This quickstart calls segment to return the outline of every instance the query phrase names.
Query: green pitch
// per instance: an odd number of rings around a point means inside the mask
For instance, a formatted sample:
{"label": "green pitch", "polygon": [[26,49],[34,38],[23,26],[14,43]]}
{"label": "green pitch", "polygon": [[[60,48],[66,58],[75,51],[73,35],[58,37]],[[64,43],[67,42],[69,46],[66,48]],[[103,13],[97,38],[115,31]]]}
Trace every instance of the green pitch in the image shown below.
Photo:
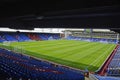
{"label": "green pitch", "polygon": [[26,42],[14,42],[10,44],[10,46],[19,48],[20,49],[25,50],[25,54],[33,56],[38,58],[47,59],[47,60],[62,64],[76,68],[84,70],[86,68],[88,68],[89,71],[95,71],[103,64],[106,59],[110,54],[115,47],[117,45],[113,44],[109,44],[94,42],[77,41],[71,40],[50,40],[48,41],[42,41]]}

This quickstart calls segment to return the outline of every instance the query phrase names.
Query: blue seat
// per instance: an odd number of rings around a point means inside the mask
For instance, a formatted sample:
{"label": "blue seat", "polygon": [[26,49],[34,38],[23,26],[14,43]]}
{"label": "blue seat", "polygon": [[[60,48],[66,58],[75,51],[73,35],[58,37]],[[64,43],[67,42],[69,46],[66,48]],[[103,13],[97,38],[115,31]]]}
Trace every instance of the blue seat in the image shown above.
{"label": "blue seat", "polygon": [[[2,53],[0,53],[1,54],[0,57],[0,70],[4,72],[7,76],[7,78],[13,77],[11,78],[16,79],[21,79],[19,78],[25,79],[38,80],[42,80],[40,79],[45,80],[84,80],[84,76],[82,72],[73,70],[71,69],[64,68],[59,66],[57,67],[51,66],[51,64],[47,62],[42,62],[44,61],[37,60],[33,58],[30,58],[30,57],[19,54],[6,50],[2,49],[0,49],[0,52],[4,52]],[[63,72],[59,74],[54,72],[54,71],[61,72]]]}

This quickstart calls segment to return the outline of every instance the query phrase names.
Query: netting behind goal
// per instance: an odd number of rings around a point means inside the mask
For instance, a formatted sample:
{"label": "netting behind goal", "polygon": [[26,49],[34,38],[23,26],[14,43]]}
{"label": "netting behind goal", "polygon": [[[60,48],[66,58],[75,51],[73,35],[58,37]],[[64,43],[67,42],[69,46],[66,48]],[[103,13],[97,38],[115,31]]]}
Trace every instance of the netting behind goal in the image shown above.
{"label": "netting behind goal", "polygon": [[14,46],[13,50],[14,52],[25,53],[25,51],[22,46]]}
{"label": "netting behind goal", "polygon": [[8,46],[10,46],[11,42],[7,41],[5,41],[1,44],[3,45]]}

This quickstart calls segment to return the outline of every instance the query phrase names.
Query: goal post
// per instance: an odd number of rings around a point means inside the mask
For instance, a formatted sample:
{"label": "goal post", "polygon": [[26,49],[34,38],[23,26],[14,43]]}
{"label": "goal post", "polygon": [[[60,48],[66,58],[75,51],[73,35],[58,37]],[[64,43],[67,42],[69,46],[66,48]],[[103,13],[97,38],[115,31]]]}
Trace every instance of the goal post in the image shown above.
{"label": "goal post", "polygon": [[11,42],[8,41],[4,41],[2,44],[6,46],[10,46]]}
{"label": "goal post", "polygon": [[25,51],[22,46],[15,46],[13,49],[14,52],[23,53],[25,53]]}
{"label": "goal post", "polygon": [[12,49],[11,44],[11,42],[7,41],[3,41],[5,42],[1,43],[1,48],[6,48],[11,50]]}

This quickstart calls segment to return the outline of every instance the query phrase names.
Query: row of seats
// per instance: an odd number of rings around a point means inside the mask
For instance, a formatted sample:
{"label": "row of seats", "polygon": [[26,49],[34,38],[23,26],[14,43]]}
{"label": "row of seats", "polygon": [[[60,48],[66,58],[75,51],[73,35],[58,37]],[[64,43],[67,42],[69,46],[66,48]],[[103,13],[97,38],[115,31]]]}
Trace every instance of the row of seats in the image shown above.
{"label": "row of seats", "polygon": [[107,75],[110,76],[119,76],[120,78],[120,46],[119,46],[116,53],[108,66],[107,71]]}
{"label": "row of seats", "polygon": [[99,80],[120,80],[120,78],[116,77],[103,76],[95,75],[94,76]]}
{"label": "row of seats", "polygon": [[37,40],[48,40],[51,39],[49,40],[54,39],[60,39],[60,35],[58,34],[42,33],[21,33],[11,32],[13,33],[7,32],[3,32],[5,33],[0,33],[0,42],[11,41],[24,41]]}
{"label": "row of seats", "polygon": [[80,37],[72,36],[68,36],[67,39],[70,40],[79,40],[92,42],[96,42],[109,43],[115,43],[116,45],[117,41],[118,40],[113,39],[109,39],[99,38],[92,38]]}
{"label": "row of seats", "polygon": [[32,57],[23,55],[24,54],[20,54],[4,49],[0,49],[0,79],[3,78],[4,78],[3,80],[9,79],[10,80],[84,80],[84,77],[83,72],[74,70],[72,69],[61,66],[55,66],[48,62],[42,61],[43,60],[38,60]]}

